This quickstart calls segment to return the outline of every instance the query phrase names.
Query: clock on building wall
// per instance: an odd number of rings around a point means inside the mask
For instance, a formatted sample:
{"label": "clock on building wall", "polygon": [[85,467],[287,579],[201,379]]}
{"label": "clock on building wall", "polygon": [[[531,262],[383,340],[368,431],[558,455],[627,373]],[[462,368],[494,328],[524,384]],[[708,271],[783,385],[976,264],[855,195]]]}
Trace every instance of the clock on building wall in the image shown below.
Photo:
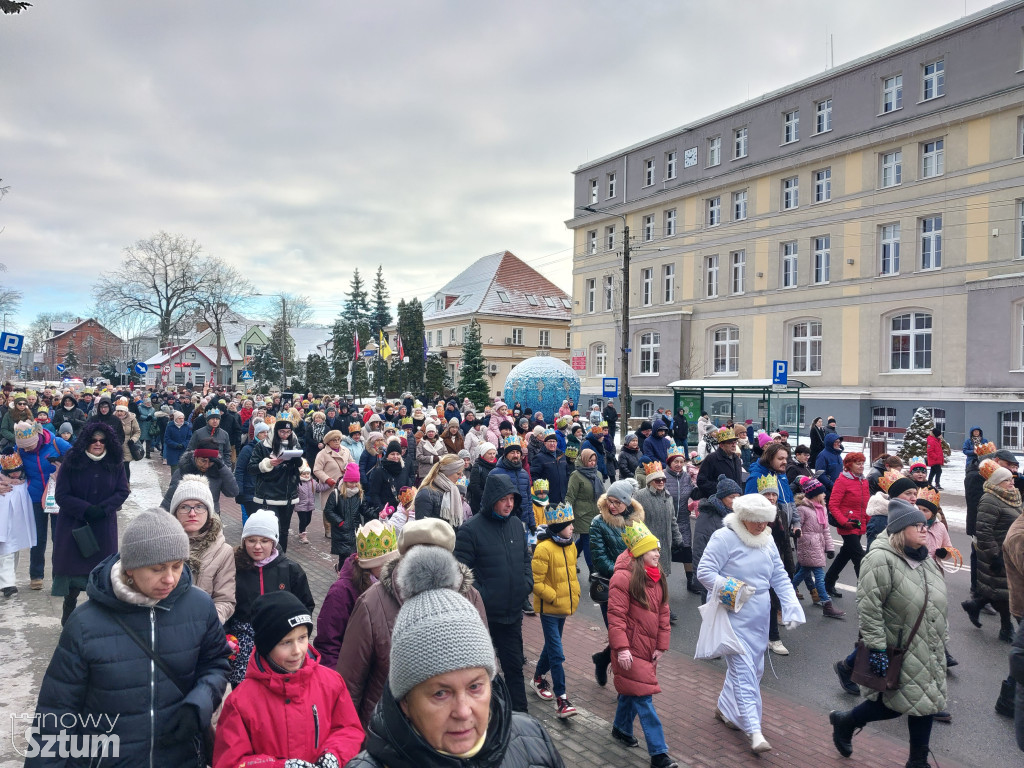
{"label": "clock on building wall", "polygon": [[686,149],[684,153],[684,167],[690,167],[697,164],[697,147],[691,147],[693,148]]}

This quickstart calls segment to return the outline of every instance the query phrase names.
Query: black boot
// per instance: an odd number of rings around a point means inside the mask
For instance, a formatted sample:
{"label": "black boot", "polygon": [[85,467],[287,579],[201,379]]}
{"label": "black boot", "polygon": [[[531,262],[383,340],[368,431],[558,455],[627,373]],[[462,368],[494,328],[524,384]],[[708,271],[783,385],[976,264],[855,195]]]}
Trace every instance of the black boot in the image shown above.
{"label": "black boot", "polygon": [[650,762],[651,768],[678,768],[679,763],[675,761],[666,753],[659,753],[661,754],[652,755]]}
{"label": "black boot", "polygon": [[1012,626],[1004,625],[1000,630],[998,638],[1001,642],[1012,643],[1013,641],[1013,631]]}
{"label": "black boot", "polygon": [[980,620],[980,614],[981,606],[978,605],[976,599],[962,601],[961,606],[967,613],[972,624],[976,627],[981,628],[982,624]]}
{"label": "black boot", "polygon": [[950,668],[958,665],[958,662],[949,652],[947,648],[945,651],[945,656],[946,660],[947,668]]}
{"label": "black boot", "polygon": [[611,657],[611,652],[610,645],[603,650],[592,655],[592,660],[595,665],[595,677],[599,686],[605,686],[608,678],[607,670]]}
{"label": "black boot", "polygon": [[850,757],[853,752],[852,739],[858,728],[853,721],[852,711],[844,712],[833,710],[829,715],[829,720],[833,727],[833,742],[837,750],[843,757]]}
{"label": "black boot", "polygon": [[701,594],[701,590],[693,572],[686,572],[686,587],[687,591],[693,594]]}
{"label": "black boot", "polygon": [[844,690],[851,695],[860,695],[860,689],[858,685],[852,681],[852,670],[843,658],[833,665],[834,672],[835,671]]}
{"label": "black boot", "polygon": [[78,590],[72,590],[70,594],[64,597],[63,602],[63,606],[61,622],[61,626],[63,627],[75,609],[77,604],[77,600],[80,593]]}
{"label": "black boot", "polygon": [[905,768],[929,768],[928,760],[929,748],[926,744],[923,746],[911,746],[909,758],[905,764]]}
{"label": "black boot", "polygon": [[1005,717],[1013,718],[1015,714],[1015,700],[1016,684],[1013,679],[1006,679],[1001,684],[1000,693],[995,704],[995,709],[996,713]]}

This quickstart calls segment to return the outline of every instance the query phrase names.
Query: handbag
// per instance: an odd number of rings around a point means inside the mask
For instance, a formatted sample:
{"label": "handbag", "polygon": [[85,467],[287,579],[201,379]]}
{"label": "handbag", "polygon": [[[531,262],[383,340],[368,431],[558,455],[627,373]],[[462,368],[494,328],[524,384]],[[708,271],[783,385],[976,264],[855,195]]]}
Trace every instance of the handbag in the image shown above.
{"label": "handbag", "polygon": [[599,603],[605,603],[608,601],[609,587],[609,579],[605,577],[595,574],[591,574],[590,581],[590,596],[593,601]]}
{"label": "handbag", "polygon": [[91,558],[100,552],[100,547],[93,531],[90,525],[87,523],[80,527],[72,529],[72,535],[74,539],[80,555],[83,559],[87,559]]}
{"label": "handbag", "polygon": [[127,443],[132,460],[136,461],[141,460],[144,456],[144,448],[135,440],[129,440]]}
{"label": "handbag", "polygon": [[884,677],[876,675],[870,667],[870,657],[871,651],[859,636],[855,646],[855,659],[850,679],[857,684],[878,692],[882,692],[898,689],[901,670],[906,652],[918,630],[928,604],[928,587],[927,576],[925,576],[925,594],[921,611],[913,627],[905,645],[898,642],[896,648],[887,647],[886,651],[889,661],[888,670]]}
{"label": "handbag", "polygon": [[[110,614],[126,633],[147,655],[161,671],[179,690],[184,698],[191,690],[182,683],[166,663],[118,614]],[[203,767],[213,765],[214,729],[212,725],[208,725],[197,737],[196,750],[196,760]]]}

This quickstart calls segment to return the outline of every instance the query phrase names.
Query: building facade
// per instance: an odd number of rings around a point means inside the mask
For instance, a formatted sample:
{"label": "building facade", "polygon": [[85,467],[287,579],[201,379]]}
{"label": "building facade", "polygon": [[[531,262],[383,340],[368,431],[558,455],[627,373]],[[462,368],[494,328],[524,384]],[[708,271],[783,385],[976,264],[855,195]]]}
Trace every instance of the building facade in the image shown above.
{"label": "building facade", "polygon": [[423,317],[428,353],[442,356],[454,386],[458,385],[463,343],[471,322],[479,323],[485,369],[492,393],[503,392],[506,377],[518,363],[530,357],[549,355],[569,363],[569,333],[571,300],[568,294],[508,250],[486,256],[478,260],[424,302]]}
{"label": "building facade", "polygon": [[630,380],[635,418],[673,403],[668,383],[680,379],[768,378],[773,360],[787,360],[790,377],[803,382],[802,435],[815,416],[835,415],[844,434],[865,434],[871,424],[906,427],[916,406],[930,407],[952,441],[975,423],[1015,449],[1024,445],[1024,349],[1024,12],[1024,2],[1013,0],[581,166],[575,172],[575,216],[566,223],[574,234],[572,347],[587,358],[583,393],[594,396],[604,375],[618,375],[623,222],[630,227]]}
{"label": "building facade", "polygon": [[[110,331],[94,318],[78,319],[68,322],[53,322],[50,328],[51,336],[44,341],[41,363],[33,365],[40,369],[32,373],[44,379],[58,379],[68,376],[85,379],[100,376],[99,367],[102,363],[127,360],[122,339]],[[77,365],[72,365],[62,373],[57,371],[57,364],[65,365],[69,359],[77,361]],[[68,358],[71,351],[75,354]]]}

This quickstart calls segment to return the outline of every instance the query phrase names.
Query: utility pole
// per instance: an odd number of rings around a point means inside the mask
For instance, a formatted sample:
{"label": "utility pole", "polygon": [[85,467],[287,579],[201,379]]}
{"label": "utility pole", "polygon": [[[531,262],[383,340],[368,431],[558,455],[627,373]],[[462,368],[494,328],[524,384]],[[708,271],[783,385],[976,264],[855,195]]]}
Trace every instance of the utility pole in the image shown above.
{"label": "utility pole", "polygon": [[287,388],[287,378],[285,362],[286,349],[287,327],[286,299],[284,295],[280,295],[282,311],[282,327],[281,350],[282,378],[282,394]]}

